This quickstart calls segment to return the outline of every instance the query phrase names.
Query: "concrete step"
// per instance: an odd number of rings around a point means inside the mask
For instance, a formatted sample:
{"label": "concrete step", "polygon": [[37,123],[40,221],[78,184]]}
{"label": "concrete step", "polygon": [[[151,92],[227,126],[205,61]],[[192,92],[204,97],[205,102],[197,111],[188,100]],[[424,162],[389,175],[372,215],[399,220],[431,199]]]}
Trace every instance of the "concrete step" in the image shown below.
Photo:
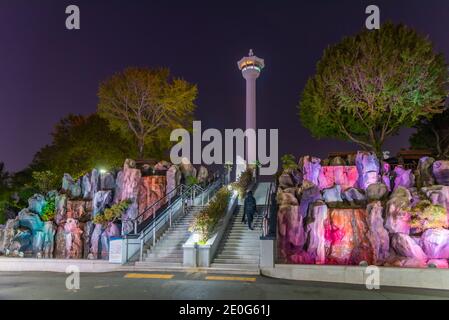
{"label": "concrete step", "polygon": [[136,267],[147,268],[182,268],[182,263],[180,262],[162,262],[150,261],[152,262],[147,261],[144,261],[140,262],[136,262],[135,265]]}
{"label": "concrete step", "polygon": [[215,260],[214,258],[214,263],[227,264],[232,264],[251,265],[258,265],[259,261],[259,259],[228,259],[216,258]]}
{"label": "concrete step", "polygon": [[236,270],[237,269],[244,270],[248,270],[259,271],[259,265],[257,264],[231,264],[215,263],[215,262],[211,264],[212,269],[213,268],[230,269]]}
{"label": "concrete step", "polygon": [[259,260],[259,254],[253,254],[255,255],[247,254],[218,254],[216,258],[221,259],[240,259]]}
{"label": "concrete step", "polygon": [[167,257],[160,258],[156,258],[146,257],[145,260],[147,262],[154,262],[171,263],[178,263],[182,264],[182,258],[165,258]]}

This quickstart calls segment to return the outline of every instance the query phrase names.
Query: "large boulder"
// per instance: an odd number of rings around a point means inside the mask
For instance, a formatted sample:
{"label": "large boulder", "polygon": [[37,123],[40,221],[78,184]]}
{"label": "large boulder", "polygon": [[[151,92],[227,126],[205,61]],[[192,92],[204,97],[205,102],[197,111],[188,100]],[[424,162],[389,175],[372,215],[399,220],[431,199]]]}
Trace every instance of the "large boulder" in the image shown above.
{"label": "large boulder", "polygon": [[66,215],[67,197],[65,194],[58,194],[55,199],[55,208],[56,212],[55,221],[57,225],[61,224],[65,222],[67,217]]}
{"label": "large boulder", "polygon": [[20,227],[24,227],[27,228],[33,232],[40,231],[43,229],[44,224],[42,220],[40,219],[39,215],[33,212],[26,208],[22,210],[21,210],[18,215],[18,223]]}
{"label": "large boulder", "polygon": [[30,198],[28,200],[28,209],[32,212],[37,214],[40,215],[42,214],[42,210],[43,208],[46,204],[45,196],[44,196],[40,194],[35,194]]}
{"label": "large boulder", "polygon": [[439,185],[449,186],[449,161],[447,160],[434,161],[432,169],[433,175],[436,181]]}
{"label": "large boulder", "polygon": [[48,221],[44,223],[43,231],[43,240],[42,247],[43,257],[49,259],[49,258],[53,258],[53,254],[55,245],[55,238],[56,230],[55,226],[52,221]]}
{"label": "large boulder", "polygon": [[79,225],[79,223],[76,219],[68,218],[66,224],[64,225],[65,245],[65,259],[83,259],[83,238],[82,236],[83,232]]}
{"label": "large boulder", "polygon": [[340,185],[343,190],[357,186],[358,174],[356,166],[322,166],[319,173],[318,182],[320,189],[330,188],[335,185]]}
{"label": "large boulder", "polygon": [[119,229],[115,223],[108,223],[107,227],[105,229],[101,235],[101,259],[107,260],[109,257],[109,247],[110,241],[112,237],[117,237],[121,234]]}
{"label": "large boulder", "polygon": [[137,218],[138,214],[138,203],[137,203],[140,184],[141,175],[141,171],[135,168],[135,162],[127,158],[123,170],[119,172],[117,177],[115,193],[114,198],[114,203],[119,203],[122,201],[130,200],[132,202],[126,211],[122,216],[122,233],[127,234],[133,230],[133,220]]}
{"label": "large boulder", "polygon": [[112,172],[103,172],[101,173],[100,174],[100,184],[101,190],[114,190],[116,186],[115,178]]}
{"label": "large boulder", "polygon": [[428,257],[427,256],[417,242],[408,235],[403,233],[394,233],[391,238],[391,246],[398,255],[404,257],[415,259],[419,261],[427,261]]}
{"label": "large boulder", "polygon": [[65,220],[64,223],[59,224],[56,231],[55,242],[54,257],[58,259],[65,259],[66,257],[66,240],[64,228],[65,226]]}
{"label": "large boulder", "polygon": [[382,205],[380,201],[376,201],[371,203],[367,207],[367,211],[368,237],[370,241],[373,251],[373,263],[376,265],[381,265],[385,262],[389,255],[390,241],[388,231],[384,228],[383,211]]}
{"label": "large boulder", "polygon": [[280,188],[283,189],[294,187],[295,185],[291,176],[289,173],[284,172],[284,173],[281,174],[278,179],[278,183]]}
{"label": "large boulder", "polygon": [[327,263],[331,264],[348,265],[358,265],[363,261],[372,264],[374,260],[373,250],[368,235],[368,226],[366,222],[366,211],[363,209],[336,209],[330,209],[329,221],[325,226],[325,235],[326,241],[330,243],[330,248],[327,257]]}
{"label": "large boulder", "polygon": [[76,219],[80,221],[87,221],[91,219],[92,217],[92,201],[88,200],[68,200],[67,202],[67,206],[66,213],[67,219],[69,218]]}
{"label": "large boulder", "polygon": [[0,253],[5,254],[5,251],[8,250],[14,238],[15,234],[15,229],[17,228],[18,224],[18,220],[16,219],[10,219],[6,221],[6,223],[3,228],[2,237],[0,237]]}
{"label": "large boulder", "polygon": [[307,217],[307,216],[309,212],[309,207],[317,201],[322,199],[321,193],[318,186],[311,184],[304,183],[302,188],[301,191],[301,196],[299,206],[299,211],[303,218]]}
{"label": "large boulder", "polygon": [[321,160],[319,158],[307,156],[305,156],[299,159],[299,168],[302,173],[303,179],[311,182],[316,185],[318,185],[319,184],[318,180],[320,173],[321,163],[320,165]]}
{"label": "large boulder", "polygon": [[79,180],[75,181],[69,174],[65,173],[63,177],[62,184],[62,190],[63,192],[68,194],[70,198],[75,199],[80,198],[82,195],[81,181]]}
{"label": "large boulder", "polygon": [[439,205],[434,205],[427,201],[422,201],[411,210],[411,234],[419,234],[423,232],[428,229],[443,228],[449,228],[448,217],[446,211],[446,209]]}
{"label": "large boulder", "polygon": [[92,205],[93,208],[92,217],[94,217],[105,210],[105,208],[111,205],[113,199],[112,192],[111,190],[108,190],[104,191],[97,191],[94,196],[93,198]]}
{"label": "large boulder", "polygon": [[366,190],[366,196],[369,202],[370,201],[376,201],[384,199],[388,193],[388,186],[383,183],[375,183],[369,185]]}
{"label": "large boulder", "polygon": [[165,196],[166,188],[166,180],[165,176],[147,176],[141,178],[139,186],[138,205],[139,211],[139,215],[143,215],[141,220],[144,221],[155,214],[159,208],[165,204],[167,199],[160,200]]}
{"label": "large boulder", "polygon": [[95,260],[100,258],[101,248],[101,236],[104,230],[102,224],[95,224],[90,238],[90,248],[88,258],[92,260],[92,259]]}
{"label": "large boulder", "polygon": [[[386,205],[386,217],[385,226],[387,230],[391,233],[400,233],[409,234],[410,230],[411,219],[411,215],[409,211],[410,205],[410,200],[409,196],[399,195],[399,191],[397,196],[392,196]],[[400,188],[396,190],[409,190]]]}
{"label": "large boulder", "polygon": [[429,258],[434,259],[449,259],[449,230],[440,228],[434,229],[429,229],[424,232],[421,237],[420,242],[422,248],[425,253]]}
{"label": "large boulder", "polygon": [[339,185],[335,185],[334,187],[328,189],[324,189],[322,192],[324,201],[328,204],[334,204],[338,202],[343,202],[343,200],[341,196],[341,188]]}
{"label": "large boulder", "polygon": [[403,187],[408,189],[414,186],[415,184],[415,178],[413,174],[411,169],[406,170],[400,166],[396,166],[394,170],[395,179],[394,180],[394,189],[398,188],[399,187]]}
{"label": "large boulder", "polygon": [[427,187],[423,187],[421,190],[431,202],[431,203],[435,205],[439,205],[445,208],[447,213],[449,214],[449,186],[434,185],[434,186]]}
{"label": "large boulder", "polygon": [[379,182],[380,178],[379,174],[380,172],[380,164],[375,154],[368,152],[358,152],[355,160],[358,173],[359,181],[359,187],[364,190],[371,184]]}
{"label": "large boulder", "polygon": [[308,222],[306,227],[307,239],[307,252],[316,264],[326,264],[326,251],[327,247],[325,233],[326,235],[325,223],[329,217],[328,212],[328,208],[324,202],[318,202],[312,207],[310,219],[307,219]]}
{"label": "large boulder", "polygon": [[345,200],[352,204],[361,204],[365,202],[366,201],[366,197],[364,193],[358,189],[356,188],[350,188],[345,191],[344,191],[342,195],[344,200]]}
{"label": "large boulder", "polygon": [[180,184],[181,180],[181,173],[177,166],[173,165],[167,170],[166,175],[166,195],[167,193],[169,199],[171,200],[176,194],[172,191],[177,188]]}
{"label": "large boulder", "polygon": [[433,164],[435,161],[435,159],[430,157],[424,157],[419,160],[416,172],[416,184],[419,188],[431,186],[435,184],[435,180],[432,173],[432,168]]}
{"label": "large boulder", "polygon": [[287,192],[279,190],[277,194],[277,202],[279,206],[298,206],[299,204],[297,199],[293,193]]}
{"label": "large boulder", "polygon": [[89,257],[90,250],[91,246],[91,239],[95,226],[95,225],[92,221],[88,221],[79,226],[83,231],[83,259],[88,259]]}
{"label": "large boulder", "polygon": [[157,172],[164,172],[168,170],[172,165],[170,162],[163,160],[159,162],[154,166],[154,171]]}
{"label": "large boulder", "polygon": [[283,259],[288,261],[291,256],[299,253],[303,251],[303,246],[305,242],[305,234],[303,224],[303,217],[298,213],[299,207],[297,206],[280,206],[278,214],[278,247],[280,255]]}

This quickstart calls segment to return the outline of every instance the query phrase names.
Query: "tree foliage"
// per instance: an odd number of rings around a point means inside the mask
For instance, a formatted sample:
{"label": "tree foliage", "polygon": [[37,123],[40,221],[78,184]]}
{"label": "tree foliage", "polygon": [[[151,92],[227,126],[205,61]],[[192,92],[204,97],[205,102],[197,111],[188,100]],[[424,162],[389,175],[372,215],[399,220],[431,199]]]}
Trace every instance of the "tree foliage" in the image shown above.
{"label": "tree foliage", "polygon": [[447,94],[448,72],[443,55],[434,53],[432,43],[427,39],[406,26],[386,23],[378,30],[364,31],[354,36],[345,38],[339,43],[326,49],[321,59],[318,63],[316,75],[309,79],[302,94],[299,106],[301,123],[317,138],[330,137],[353,141],[363,148],[379,153],[386,138],[397,133],[401,127],[410,127],[416,124],[419,119],[424,118],[430,119],[434,114],[441,112]]}
{"label": "tree foliage", "polygon": [[[128,143],[118,133],[111,130],[108,125],[107,121],[95,114],[87,116],[71,114],[60,121],[56,126],[52,134],[53,140],[51,144],[44,147],[36,154],[30,167],[27,171],[35,172],[34,178],[39,178],[39,184],[46,183],[52,183],[52,179],[45,178],[57,177],[61,180],[64,173],[68,173],[74,176],[78,176],[91,170],[100,167],[109,169],[121,166],[126,158],[134,156]],[[27,173],[23,171],[22,175],[26,179]],[[45,174],[46,170],[51,175]]]}
{"label": "tree foliage", "polygon": [[449,159],[449,109],[445,109],[443,113],[439,115],[435,115],[431,120],[425,118],[414,127],[418,130],[410,137],[410,144],[415,149],[427,149],[431,150],[437,159]]}
{"label": "tree foliage", "polygon": [[197,96],[197,87],[181,79],[171,77],[168,69],[128,68],[103,82],[100,86],[98,94],[99,98],[98,113],[109,122],[112,129],[116,129],[121,133],[122,137],[136,143],[140,158],[145,156],[145,148],[152,144],[166,144],[171,130],[176,128],[185,127],[193,118],[193,113],[196,107],[194,103]]}

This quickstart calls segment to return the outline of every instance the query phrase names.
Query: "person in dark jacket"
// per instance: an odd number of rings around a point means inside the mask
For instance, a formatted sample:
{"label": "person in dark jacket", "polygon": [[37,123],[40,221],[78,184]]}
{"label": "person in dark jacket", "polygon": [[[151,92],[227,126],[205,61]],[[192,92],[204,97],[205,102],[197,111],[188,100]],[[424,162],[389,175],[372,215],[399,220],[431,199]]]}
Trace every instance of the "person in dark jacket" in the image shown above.
{"label": "person in dark jacket", "polygon": [[245,199],[244,204],[244,217],[246,217],[248,224],[249,230],[253,230],[252,224],[254,215],[256,213],[257,209],[256,205],[256,201],[252,193],[252,191],[249,191]]}

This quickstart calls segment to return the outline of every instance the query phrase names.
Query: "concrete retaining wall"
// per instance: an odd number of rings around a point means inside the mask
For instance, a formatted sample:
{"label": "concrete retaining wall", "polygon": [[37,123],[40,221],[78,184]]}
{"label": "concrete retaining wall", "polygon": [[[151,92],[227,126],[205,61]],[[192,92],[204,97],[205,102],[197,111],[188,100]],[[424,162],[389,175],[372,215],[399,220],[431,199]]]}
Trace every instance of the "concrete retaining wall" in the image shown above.
{"label": "concrete retaining wall", "polygon": [[[371,273],[367,271],[367,267],[351,266],[336,266],[314,265],[296,265],[276,264],[274,268],[262,268],[260,273],[266,276],[277,278],[295,280],[328,282],[357,284],[365,285],[367,279]],[[378,267],[379,273],[380,286],[385,286],[406,287],[436,289],[449,290],[449,269],[437,269],[431,268],[427,269],[411,268],[402,268]]]}
{"label": "concrete retaining wall", "polygon": [[102,272],[123,271],[123,267],[119,264],[112,264],[104,260],[77,260],[55,259],[45,259],[23,258],[0,258],[0,272],[11,272],[34,271],[61,272],[65,273],[69,266],[75,266],[79,268],[80,272]]}

